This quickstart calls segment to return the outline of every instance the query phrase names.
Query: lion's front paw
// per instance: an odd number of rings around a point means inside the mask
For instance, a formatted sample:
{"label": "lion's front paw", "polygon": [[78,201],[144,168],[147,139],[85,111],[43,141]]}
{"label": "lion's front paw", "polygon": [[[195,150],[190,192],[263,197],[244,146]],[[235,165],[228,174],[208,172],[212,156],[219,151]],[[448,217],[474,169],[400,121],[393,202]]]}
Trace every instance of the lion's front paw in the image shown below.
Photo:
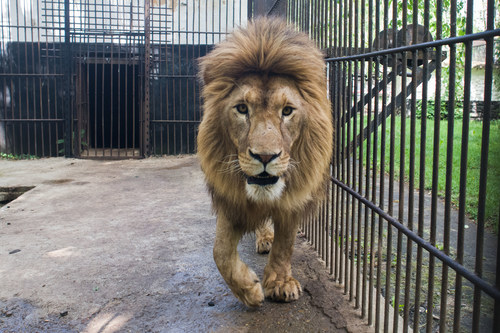
{"label": "lion's front paw", "polygon": [[249,307],[257,307],[261,306],[264,300],[264,295],[262,291],[262,287],[258,280],[256,280],[253,286],[245,288],[240,288],[237,290],[233,290],[234,295],[244,304]]}
{"label": "lion's front paw", "polygon": [[290,276],[285,277],[284,279],[277,279],[275,274],[274,279],[271,277],[264,281],[264,288],[265,296],[275,301],[285,302],[289,302],[297,300],[302,292],[302,289],[300,284],[297,280]]}
{"label": "lion's front paw", "polygon": [[264,300],[264,296],[261,284],[257,276],[253,271],[243,264],[244,269],[236,273],[232,276],[232,280],[228,283],[230,288],[235,296],[248,307],[256,307],[261,306]]}

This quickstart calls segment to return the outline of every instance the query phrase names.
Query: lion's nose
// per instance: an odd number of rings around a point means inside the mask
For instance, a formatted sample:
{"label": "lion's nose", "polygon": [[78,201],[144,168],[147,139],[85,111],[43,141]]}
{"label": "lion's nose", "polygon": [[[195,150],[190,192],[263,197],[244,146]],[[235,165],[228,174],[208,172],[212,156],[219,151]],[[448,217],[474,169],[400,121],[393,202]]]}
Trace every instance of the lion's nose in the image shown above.
{"label": "lion's nose", "polygon": [[264,166],[273,160],[279,157],[281,153],[282,152],[280,152],[276,154],[259,154],[255,153],[250,150],[249,151],[250,156],[264,164]]}

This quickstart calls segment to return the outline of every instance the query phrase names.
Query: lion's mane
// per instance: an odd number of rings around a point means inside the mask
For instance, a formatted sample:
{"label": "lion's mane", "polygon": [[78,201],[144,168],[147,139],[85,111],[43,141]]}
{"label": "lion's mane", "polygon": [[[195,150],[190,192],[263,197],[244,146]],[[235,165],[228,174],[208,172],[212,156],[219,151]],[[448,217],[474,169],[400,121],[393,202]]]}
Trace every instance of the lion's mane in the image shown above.
{"label": "lion's mane", "polygon": [[[332,153],[333,135],[331,109],[327,96],[325,65],[323,55],[306,35],[294,30],[279,18],[259,18],[252,22],[244,29],[238,29],[220,43],[206,56],[199,61],[200,75],[203,84],[202,95],[204,103],[203,120],[199,128],[198,143],[198,154],[201,166],[205,174],[208,187],[212,195],[215,212],[222,211],[241,223],[246,230],[253,230],[256,225],[245,225],[246,217],[254,211],[268,210],[270,215],[283,211],[296,214],[305,214],[312,209],[325,193]],[[303,99],[308,104],[308,114],[299,137],[293,144],[290,155],[297,163],[290,169],[286,179],[286,187],[281,198],[275,202],[258,205],[249,201],[244,192],[245,179],[237,169],[227,167],[228,161],[236,158],[237,148],[230,140],[228,123],[223,111],[227,106],[226,99],[240,79],[251,74],[259,74],[264,79],[271,75],[279,75],[293,79]]]}

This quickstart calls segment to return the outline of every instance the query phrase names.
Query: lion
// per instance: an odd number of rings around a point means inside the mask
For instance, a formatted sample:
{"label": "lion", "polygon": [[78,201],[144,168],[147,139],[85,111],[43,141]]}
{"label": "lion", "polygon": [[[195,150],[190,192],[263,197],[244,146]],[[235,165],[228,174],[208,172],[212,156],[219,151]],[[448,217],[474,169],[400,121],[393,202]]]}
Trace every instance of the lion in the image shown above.
{"label": "lion", "polygon": [[[248,307],[259,307],[266,297],[275,301],[286,302],[297,300],[302,292],[301,284],[292,276],[291,257],[300,222],[311,213],[325,196],[333,147],[333,131],[331,107],[327,97],[325,65],[323,54],[307,36],[277,18],[257,18],[245,28],[238,28],[199,61],[200,78],[202,83],[203,115],[199,128],[197,143],[198,156],[208,189],[212,197],[212,205],[217,218],[213,255],[218,270],[235,296]],[[237,246],[244,233],[256,231],[257,252],[270,252],[264,273],[262,286],[255,272],[239,259]]]}

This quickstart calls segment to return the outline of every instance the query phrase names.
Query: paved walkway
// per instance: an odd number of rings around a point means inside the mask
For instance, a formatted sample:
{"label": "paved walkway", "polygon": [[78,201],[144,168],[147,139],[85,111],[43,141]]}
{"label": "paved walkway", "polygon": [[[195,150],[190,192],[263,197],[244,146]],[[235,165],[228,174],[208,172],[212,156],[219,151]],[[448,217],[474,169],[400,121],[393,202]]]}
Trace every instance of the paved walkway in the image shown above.
{"label": "paved walkway", "polygon": [[[34,186],[36,187],[0,209],[0,332],[172,332],[196,331],[207,332],[323,332],[357,332],[372,331],[358,317],[338,287],[331,280],[313,252],[302,238],[298,238],[294,255],[294,272],[304,289],[304,295],[294,303],[273,303],[268,301],[258,310],[249,310],[234,298],[218,273],[211,255],[216,219],[211,213],[209,196],[206,192],[201,171],[194,156],[120,161],[97,161],[56,158],[27,161],[0,161],[0,187]],[[253,236],[247,235],[240,246],[241,257],[261,275],[267,258],[254,253]]]}

